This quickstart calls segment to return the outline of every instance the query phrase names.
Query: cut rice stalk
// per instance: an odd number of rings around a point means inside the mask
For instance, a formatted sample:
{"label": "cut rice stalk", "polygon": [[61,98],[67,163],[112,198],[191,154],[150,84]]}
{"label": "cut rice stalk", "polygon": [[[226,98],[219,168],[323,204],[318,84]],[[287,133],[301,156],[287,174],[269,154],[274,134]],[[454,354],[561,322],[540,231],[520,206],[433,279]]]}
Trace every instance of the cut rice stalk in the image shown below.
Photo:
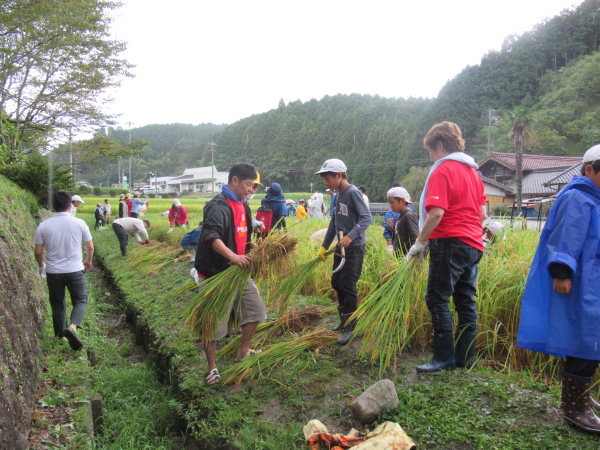
{"label": "cut rice stalk", "polygon": [[261,353],[247,357],[220,374],[224,384],[234,383],[238,385],[246,378],[256,378],[262,376],[264,371],[271,371],[300,355],[303,351],[326,347],[330,345],[337,340],[339,334],[323,328],[298,337],[292,340],[275,344],[266,349]]}
{"label": "cut rice stalk", "polygon": [[[317,306],[312,306],[299,311],[292,311],[282,316],[277,320],[264,323],[259,325],[252,339],[250,346],[259,349],[273,340],[287,332],[291,332],[302,331],[314,324],[323,317],[323,311]],[[217,356],[234,356],[238,350],[241,342],[241,335],[237,337],[217,352]]]}
{"label": "cut rice stalk", "polygon": [[368,297],[361,302],[351,319],[357,319],[357,324],[354,335],[363,334],[360,357],[369,356],[372,363],[379,359],[380,373],[393,363],[395,364],[398,353],[409,340],[409,324],[411,300],[417,294],[415,286],[420,286],[414,279],[416,267],[421,267],[412,260],[407,262],[403,261],[394,271],[386,276],[386,281]]}
{"label": "cut rice stalk", "polygon": [[170,294],[175,297],[182,295],[187,292],[194,290],[197,286],[197,285],[194,279],[192,279],[183,285],[171,291]]}

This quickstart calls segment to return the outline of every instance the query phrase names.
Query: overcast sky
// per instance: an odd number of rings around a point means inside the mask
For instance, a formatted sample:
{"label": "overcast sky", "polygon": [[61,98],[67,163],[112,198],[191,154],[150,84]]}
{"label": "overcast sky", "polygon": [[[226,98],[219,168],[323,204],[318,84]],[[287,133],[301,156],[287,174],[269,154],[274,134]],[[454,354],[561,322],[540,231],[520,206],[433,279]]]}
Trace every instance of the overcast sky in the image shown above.
{"label": "overcast sky", "polygon": [[118,120],[122,127],[130,120],[135,127],[156,123],[232,123],[239,119],[277,107],[280,97],[286,101],[319,99],[326,95],[359,93],[392,97],[435,97],[446,82],[456,76],[465,66],[479,63],[481,57],[491,49],[499,50],[506,35],[527,31],[537,23],[581,2],[569,0],[437,1],[303,1],[149,0],[122,0],[125,4],[116,14],[112,31],[113,37],[129,43],[124,56],[136,66],[133,70],[135,78],[124,80],[120,89],[110,93],[114,99],[108,111],[121,115]]}

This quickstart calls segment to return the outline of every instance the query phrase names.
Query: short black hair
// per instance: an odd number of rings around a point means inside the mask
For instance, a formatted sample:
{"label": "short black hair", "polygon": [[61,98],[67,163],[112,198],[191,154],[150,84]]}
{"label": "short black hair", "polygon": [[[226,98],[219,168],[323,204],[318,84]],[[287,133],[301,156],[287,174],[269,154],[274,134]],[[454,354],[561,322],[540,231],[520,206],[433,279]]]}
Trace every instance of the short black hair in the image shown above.
{"label": "short black hair", "polygon": [[66,191],[62,190],[57,190],[53,192],[51,200],[52,206],[55,212],[64,212],[68,210],[70,205],[72,201],[72,197],[70,193]]}
{"label": "short black hair", "polygon": [[109,200],[107,199],[103,200],[106,202]]}
{"label": "short black hair", "polygon": [[581,169],[581,175],[583,176],[587,175],[585,173],[586,166],[591,165],[594,171],[594,173],[598,173],[600,170],[600,159],[594,161],[593,162],[583,163]]}
{"label": "short black hair", "polygon": [[401,183],[395,182],[392,184],[392,187],[402,187]]}
{"label": "short black hair", "polygon": [[[322,178],[329,175],[334,177],[336,176],[338,172],[323,172],[319,174]],[[342,173],[342,177],[343,179],[347,179],[347,175],[346,172],[340,172]]]}
{"label": "short black hair", "polygon": [[241,163],[235,163],[230,170],[228,178],[228,183],[231,183],[234,176],[238,177],[239,181],[244,181],[250,179],[254,181],[258,176],[257,171],[254,165],[249,163],[239,162]]}
{"label": "short black hair", "polygon": [[147,224],[148,229],[151,225],[150,221],[146,219],[144,219],[143,222],[146,223],[147,223]]}
{"label": "short black hair", "polygon": [[359,187],[358,185],[358,189],[364,193],[366,194],[366,187],[364,185],[360,185]]}

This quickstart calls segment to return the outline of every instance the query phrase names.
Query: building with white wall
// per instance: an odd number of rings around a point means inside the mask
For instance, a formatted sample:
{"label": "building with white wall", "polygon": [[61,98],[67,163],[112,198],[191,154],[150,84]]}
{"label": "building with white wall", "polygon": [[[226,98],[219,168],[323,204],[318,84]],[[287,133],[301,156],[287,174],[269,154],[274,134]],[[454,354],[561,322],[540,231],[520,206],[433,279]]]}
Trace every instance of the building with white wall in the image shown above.
{"label": "building with white wall", "polygon": [[191,190],[194,192],[212,192],[214,183],[214,192],[221,192],[222,185],[227,185],[228,179],[228,172],[220,172],[213,166],[202,167],[185,169],[182,175],[174,177],[167,181],[168,190],[163,192],[180,192],[184,190]]}

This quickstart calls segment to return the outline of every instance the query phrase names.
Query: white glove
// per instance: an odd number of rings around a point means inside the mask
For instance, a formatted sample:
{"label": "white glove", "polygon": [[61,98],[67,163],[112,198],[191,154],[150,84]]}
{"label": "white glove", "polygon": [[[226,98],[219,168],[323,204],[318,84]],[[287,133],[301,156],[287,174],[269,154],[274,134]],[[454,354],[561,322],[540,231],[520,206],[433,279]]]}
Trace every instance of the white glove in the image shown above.
{"label": "white glove", "polygon": [[389,253],[393,253],[394,251],[394,249],[392,245],[390,245],[386,247],[386,251]]}
{"label": "white glove", "polygon": [[265,229],[264,223],[255,219],[252,219],[252,227],[255,231],[258,227],[258,229],[263,230]]}
{"label": "white glove", "polygon": [[46,277],[46,265],[44,264],[40,267],[39,268],[39,272],[41,279],[45,279]]}
{"label": "white glove", "polygon": [[410,260],[415,257],[418,257],[417,261],[419,261],[423,258],[426,245],[426,244],[422,243],[417,240],[413,246],[410,249],[407,255],[406,256],[406,260]]}
{"label": "white glove", "polygon": [[181,227],[185,229],[187,228],[186,224],[182,224]]}

